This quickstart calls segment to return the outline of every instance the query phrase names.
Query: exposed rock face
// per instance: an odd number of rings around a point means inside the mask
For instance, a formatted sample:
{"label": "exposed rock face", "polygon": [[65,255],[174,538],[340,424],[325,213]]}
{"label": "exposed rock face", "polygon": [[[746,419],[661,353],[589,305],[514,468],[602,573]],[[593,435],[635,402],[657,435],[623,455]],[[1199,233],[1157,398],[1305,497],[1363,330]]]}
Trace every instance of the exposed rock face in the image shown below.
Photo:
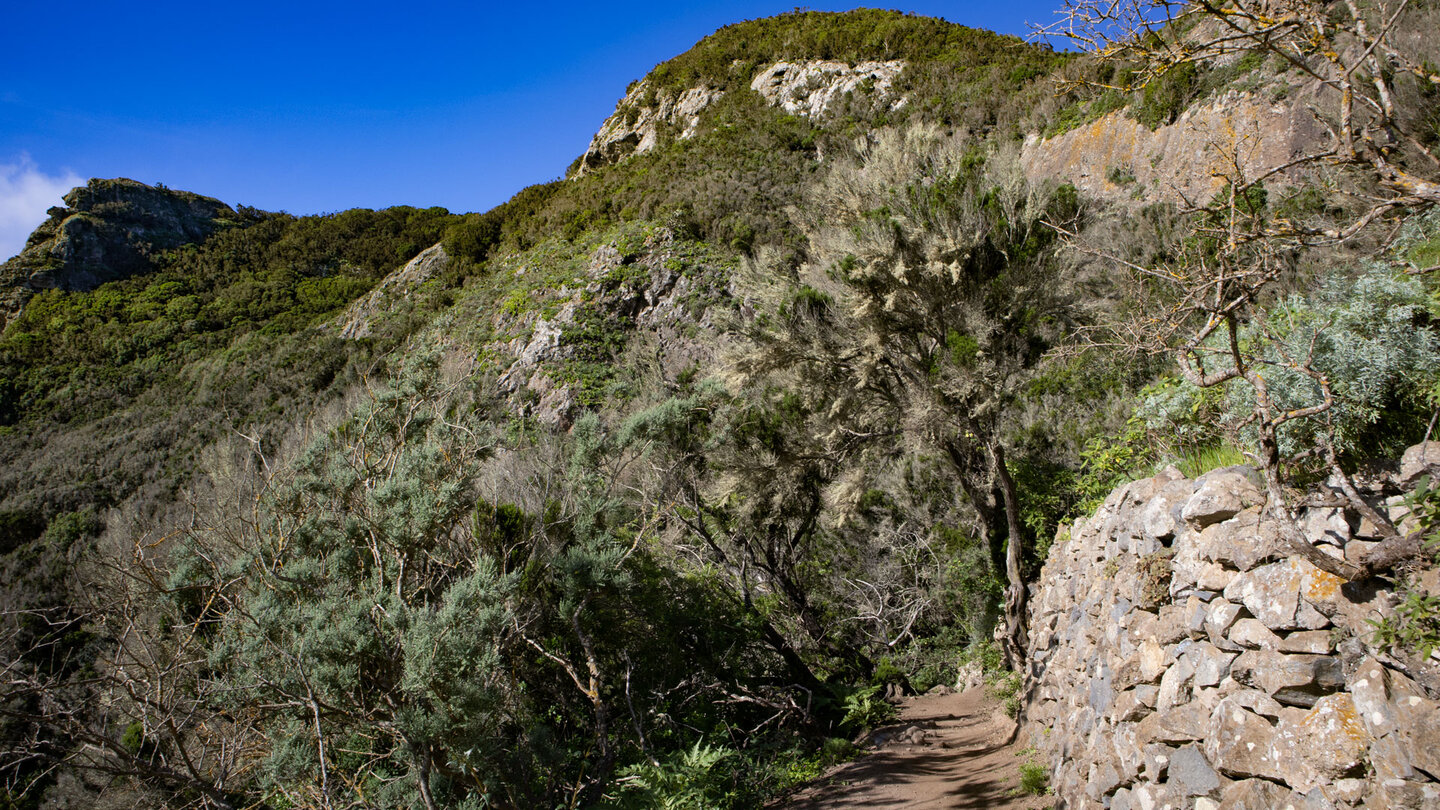
{"label": "exposed rock face", "polygon": [[[593,137],[575,176],[582,176],[586,171],[654,150],[666,136],[681,140],[693,137],[700,131],[701,113],[725,95],[723,90],[705,86],[693,87],[680,92],[655,86],[648,77],[634,84]],[[788,114],[814,118],[822,117],[847,93],[876,93],[882,100],[891,96],[893,80],[905,69],[905,61],[863,62],[853,65],[843,62],[814,60],[801,62],[782,61],[760,70],[749,85],[768,105],[782,107]],[[903,98],[892,104],[897,108],[904,103]]]}
{"label": "exposed rock face", "polygon": [[217,220],[235,218],[234,210],[218,200],[187,192],[154,187],[128,179],[102,180],[97,178],[65,195],[66,208],[50,208],[50,218],[31,235],[23,252],[5,266],[33,269],[26,282],[34,289],[89,290],[105,282],[145,270],[149,254],[205,239],[219,227]]}
{"label": "exposed rock face", "polygon": [[93,179],[85,186],[75,188],[64,197],[65,207],[50,208],[50,218],[32,233],[22,253],[0,266],[0,297],[0,325],[22,307],[32,293],[46,289],[86,291],[112,280],[125,278],[149,269],[148,257],[160,251],[203,240],[237,214],[231,207],[213,198],[122,179]]}
{"label": "exposed rock face", "polygon": [[884,98],[890,95],[894,79],[904,70],[906,62],[899,60],[882,62],[868,61],[852,65],[844,62],[811,60],[796,63],[781,61],[759,72],[751,82],[751,88],[758,93],[772,106],[779,106],[792,115],[815,118],[825,115],[834,103],[846,93],[871,92]]}
{"label": "exposed rock face", "polygon": [[449,264],[450,258],[440,243],[421,252],[401,269],[390,274],[365,296],[351,303],[338,320],[341,338],[350,339],[369,337],[372,333],[372,322],[376,314],[392,308],[405,299],[409,298],[422,284],[444,270]]}
{"label": "exposed rock face", "polygon": [[[1030,659],[1034,683],[1026,733],[1050,760],[1053,785],[1065,808],[1440,807],[1440,703],[1365,642],[1374,636],[1365,620],[1387,613],[1392,595],[1382,588],[1349,586],[1305,561],[1280,554],[1279,529],[1262,509],[1263,496],[1245,467],[1213,471],[1192,482],[1173,470],[1116,489],[1094,516],[1073,526],[1052,548],[1031,607]],[[1331,531],[1334,507],[1315,507],[1299,521],[1315,544],[1356,543]],[[1407,452],[1410,467],[1422,468],[1428,447]]]}
{"label": "exposed rock face", "polygon": [[642,154],[656,148],[663,132],[670,132],[680,139],[689,139],[697,133],[700,113],[723,95],[723,91],[706,87],[693,87],[677,95],[666,89],[655,90],[648,78],[637,83],[617,105],[616,112],[607,119],[594,136],[582,160],[580,174],[586,169],[613,163],[635,154]]}
{"label": "exposed rock face", "polygon": [[[609,243],[596,248],[575,285],[540,291],[532,309],[516,316],[502,312],[495,314],[491,329],[501,338],[484,349],[497,374],[499,391],[508,397],[515,412],[549,426],[567,428],[582,406],[583,385],[573,377],[574,362],[588,359],[584,336],[599,329],[623,347],[620,354],[643,358],[645,370],[671,382],[692,369],[710,364],[722,349],[714,337],[719,331],[714,318],[734,308],[729,274],[722,269],[691,265],[677,260],[678,247],[672,232],[658,228],[637,251],[626,253]],[[623,367],[625,358],[617,355],[604,362]]]}
{"label": "exposed rock face", "polygon": [[[1221,174],[1235,161],[1252,177],[1317,150],[1327,135],[1304,104],[1291,97],[1274,103],[1257,94],[1231,92],[1205,104],[1186,110],[1175,123],[1153,130],[1117,111],[1047,140],[1033,134],[1026,140],[1020,161],[1030,179],[1051,178],[1070,183],[1084,192],[1101,197],[1125,199],[1137,194],[1147,202],[1161,201],[1207,203],[1224,184]],[[1283,177],[1270,180],[1269,185],[1284,181]]]}

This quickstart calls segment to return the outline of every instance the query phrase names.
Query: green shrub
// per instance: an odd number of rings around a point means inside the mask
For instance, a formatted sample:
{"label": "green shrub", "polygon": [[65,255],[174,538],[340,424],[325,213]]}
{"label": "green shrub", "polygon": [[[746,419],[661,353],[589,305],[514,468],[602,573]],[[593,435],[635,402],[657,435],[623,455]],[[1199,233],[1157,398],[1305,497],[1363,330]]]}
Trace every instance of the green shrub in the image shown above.
{"label": "green shrub", "polygon": [[1020,777],[1020,787],[1023,792],[1030,795],[1045,795],[1050,791],[1048,770],[1041,764],[1033,762],[1026,762],[1019,765]]}
{"label": "green shrub", "polygon": [[1433,651],[1440,648],[1440,595],[1433,595],[1416,590],[1406,581],[1399,590],[1404,596],[1391,615],[1378,620],[1368,620],[1375,632],[1372,644],[1393,650],[1402,650],[1415,654],[1423,661],[1428,659]]}
{"label": "green shrub", "polygon": [[844,714],[840,726],[851,733],[856,733],[877,727],[892,719],[897,713],[896,708],[879,695],[883,687],[878,684],[854,689],[844,696],[843,704]]}
{"label": "green shrub", "polygon": [[1187,62],[1172,67],[1160,77],[1149,82],[1144,89],[1140,103],[1131,108],[1131,114],[1137,121],[1153,130],[1163,125],[1173,123],[1194,97],[1198,68],[1192,63]]}
{"label": "green shrub", "polygon": [[736,757],[735,751],[697,741],[688,749],[677,752],[661,762],[645,762],[620,770],[617,784],[625,793],[621,806],[638,810],[718,810],[732,806],[726,771],[721,765]]}
{"label": "green shrub", "polygon": [[1018,718],[1021,706],[1020,699],[1020,693],[1022,682],[1020,673],[1009,671],[997,671],[990,674],[989,681],[989,688],[991,695],[1002,702],[1006,714],[1013,718]]}
{"label": "green shrub", "polygon": [[[1422,660],[1428,660],[1433,651],[1440,648],[1440,596],[1421,591],[1409,577],[1401,579],[1397,592],[1402,598],[1391,615],[1369,621],[1374,631],[1373,644],[1396,651],[1401,650],[1416,655]],[[1426,554],[1425,563],[1434,564],[1440,551],[1440,490],[1429,476],[1422,476],[1413,491],[1406,496],[1405,504],[1418,524]]]}

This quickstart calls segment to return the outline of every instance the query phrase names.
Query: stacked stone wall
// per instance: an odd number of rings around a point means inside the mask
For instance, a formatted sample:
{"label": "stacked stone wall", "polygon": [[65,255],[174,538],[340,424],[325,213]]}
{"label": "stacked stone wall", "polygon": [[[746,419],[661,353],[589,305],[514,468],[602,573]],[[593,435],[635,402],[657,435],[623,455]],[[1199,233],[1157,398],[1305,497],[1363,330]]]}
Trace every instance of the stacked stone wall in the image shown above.
{"label": "stacked stone wall", "polygon": [[[1434,682],[1433,664],[1403,664],[1375,645],[1373,622],[1390,613],[1395,598],[1388,580],[1349,584],[1301,559],[1277,554],[1279,533],[1254,470],[1234,466],[1187,480],[1175,469],[1116,489],[1092,517],[1060,532],[1030,605],[1030,686],[1025,732],[1047,762],[1060,806],[1117,810],[1173,808],[1440,808],[1440,703],[1421,684]],[[1354,558],[1375,545],[1377,530],[1338,507],[1314,507],[1300,514],[1307,538],[1331,555]],[[1440,455],[1440,444],[1407,452],[1407,478],[1430,455]],[[1404,508],[1391,496],[1391,517],[1404,521]],[[1386,479],[1393,490],[1401,476]]]}

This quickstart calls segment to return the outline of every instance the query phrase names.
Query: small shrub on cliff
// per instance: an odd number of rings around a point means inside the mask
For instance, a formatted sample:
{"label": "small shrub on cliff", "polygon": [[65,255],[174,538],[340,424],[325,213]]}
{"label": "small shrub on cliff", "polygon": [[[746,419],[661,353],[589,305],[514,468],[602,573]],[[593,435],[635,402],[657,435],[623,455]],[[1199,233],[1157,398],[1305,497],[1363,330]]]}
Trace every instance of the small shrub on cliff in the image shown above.
{"label": "small shrub on cliff", "polygon": [[[1418,585],[1411,576],[1401,580],[1397,593],[1402,597],[1391,615],[1369,622],[1374,629],[1373,644],[1395,650],[1400,650],[1418,655],[1423,660],[1428,659],[1432,651],[1440,647],[1440,596],[1432,595]],[[1406,504],[1419,524],[1419,533],[1428,552],[1427,560],[1431,565],[1440,551],[1440,487],[1435,486],[1429,476],[1422,476],[1414,491],[1406,497]]]}
{"label": "small shrub on cliff", "polygon": [[1375,631],[1374,644],[1394,651],[1399,650],[1413,653],[1423,660],[1427,660],[1433,651],[1440,647],[1440,596],[1434,596],[1419,590],[1412,590],[1408,581],[1402,588],[1405,597],[1395,608],[1393,614],[1377,621],[1370,622]]}

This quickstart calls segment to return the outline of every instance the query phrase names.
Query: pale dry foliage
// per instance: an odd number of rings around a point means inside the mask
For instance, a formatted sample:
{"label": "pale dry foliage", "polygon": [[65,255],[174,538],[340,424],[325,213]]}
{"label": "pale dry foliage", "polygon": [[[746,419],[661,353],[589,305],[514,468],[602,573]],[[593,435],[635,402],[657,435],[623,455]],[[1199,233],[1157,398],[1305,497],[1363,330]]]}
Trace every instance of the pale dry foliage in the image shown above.
{"label": "pale dry foliage", "polygon": [[1002,427],[1018,392],[1048,348],[1066,334],[1071,310],[1050,246],[1053,234],[1042,222],[1047,215],[1072,228],[1079,211],[1074,199],[1025,182],[1014,145],[1001,146],[925,124],[901,130],[881,130],[857,142],[851,155],[839,158],[791,216],[809,240],[809,260],[791,275],[763,271],[750,273],[751,286],[778,316],[753,329],[754,346],[731,365],[741,381],[767,377],[788,381],[824,419],[826,445],[835,453],[854,452],[868,464],[903,447],[938,450],[948,459],[977,516],[977,533],[1006,560],[1008,586],[1006,598],[1007,650],[1018,665],[1023,647],[1023,584],[1020,577],[1021,527],[1016,489],[1005,460]]}

